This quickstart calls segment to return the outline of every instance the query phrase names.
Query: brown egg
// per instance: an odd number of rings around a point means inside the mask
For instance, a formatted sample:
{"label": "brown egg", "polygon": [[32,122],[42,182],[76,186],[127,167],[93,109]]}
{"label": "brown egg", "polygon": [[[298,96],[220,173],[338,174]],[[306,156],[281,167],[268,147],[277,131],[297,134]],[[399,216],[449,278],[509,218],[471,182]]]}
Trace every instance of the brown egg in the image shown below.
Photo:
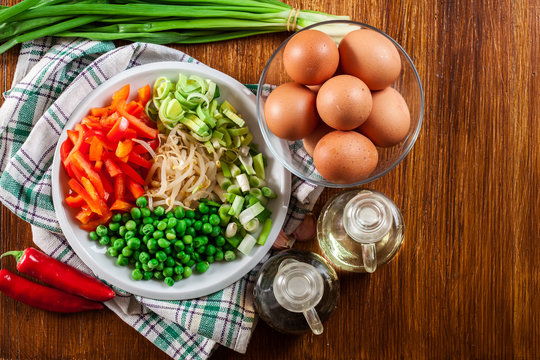
{"label": "brown egg", "polygon": [[364,81],[371,90],[378,90],[383,89],[391,85],[398,77],[401,71],[401,59],[398,51],[394,44],[385,36],[375,31],[368,29],[362,29],[353,31],[346,35],[342,40],[339,46],[340,60],[340,64],[344,72],[357,77]]}
{"label": "brown egg", "polygon": [[291,78],[295,81],[307,85],[314,85],[322,83],[333,75],[339,63],[339,52],[337,47],[333,40],[326,34],[317,30],[306,30],[298,33],[292,37],[285,47],[283,54],[283,60],[286,71]]}
{"label": "brown egg", "polygon": [[382,147],[387,147],[395,145],[402,141],[408,134],[410,127],[410,113],[407,105],[400,93],[391,87],[372,93],[373,103],[372,110],[367,120],[357,129],[362,133],[371,139],[375,145]]}
{"label": "brown egg", "polygon": [[371,111],[372,105],[371,92],[364,82],[356,77],[349,75],[338,75],[326,81],[321,87],[317,95],[316,104],[319,115],[324,122],[335,129],[342,130],[351,130],[356,128],[362,124],[368,117]]}
{"label": "brown egg", "polygon": [[311,91],[301,84],[292,82],[281,85],[271,92],[265,103],[264,108],[265,119],[268,126],[272,133],[281,138],[293,141],[301,139],[311,133],[315,128],[319,118],[317,114],[315,105],[316,95]]}
{"label": "brown egg", "polygon": [[317,126],[312,133],[303,138],[303,145],[307,153],[311,156],[313,156],[313,152],[315,147],[318,142],[322,137],[330,132],[335,130],[327,125],[323,121],[319,121]]}
{"label": "brown egg", "polygon": [[367,178],[375,170],[378,160],[378,153],[376,148],[368,138],[357,132],[353,131],[334,131],[329,133],[320,139],[315,148],[313,157],[315,166],[318,171],[326,180],[340,184],[349,184],[358,182]]}
{"label": "brown egg", "polygon": [[318,84],[316,85],[306,85],[306,87],[312,91],[316,94],[317,94],[320,89],[322,85],[323,84]]}

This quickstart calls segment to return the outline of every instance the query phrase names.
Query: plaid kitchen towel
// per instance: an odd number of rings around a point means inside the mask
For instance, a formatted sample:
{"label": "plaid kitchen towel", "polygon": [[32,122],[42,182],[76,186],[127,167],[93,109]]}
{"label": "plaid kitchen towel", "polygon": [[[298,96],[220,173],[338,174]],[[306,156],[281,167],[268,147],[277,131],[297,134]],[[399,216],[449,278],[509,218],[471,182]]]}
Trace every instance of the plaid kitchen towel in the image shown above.
{"label": "plaid kitchen towel", "polygon": [[[89,273],[91,272],[74,253],[61,233],[51,200],[51,168],[55,147],[61,132],[70,115],[84,97],[104,81],[128,68],[157,61],[197,61],[181,52],[164,46],[136,43],[118,48],[111,42],[100,42],[77,39],[42,38],[22,45],[12,88],[4,94],[5,100],[0,110],[0,201],[18,216],[32,224],[34,242],[45,252],[58,259]],[[121,318],[174,359],[207,359],[218,343],[240,352],[245,352],[256,320],[251,295],[251,288],[257,268],[236,283],[220,291],[202,298],[180,301],[162,301],[135,296],[118,289],[116,298],[105,304]],[[290,234],[306,214],[311,210],[322,189],[294,178],[289,214],[284,230]]]}

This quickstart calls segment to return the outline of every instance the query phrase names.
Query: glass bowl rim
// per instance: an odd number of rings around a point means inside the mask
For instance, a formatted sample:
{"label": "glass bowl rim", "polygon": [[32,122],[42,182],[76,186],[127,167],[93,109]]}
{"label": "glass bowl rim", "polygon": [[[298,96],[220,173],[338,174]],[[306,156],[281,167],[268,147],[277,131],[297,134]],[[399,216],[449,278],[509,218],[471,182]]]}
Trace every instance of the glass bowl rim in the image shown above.
{"label": "glass bowl rim", "polygon": [[[292,34],[279,45],[267,62],[259,79],[256,97],[256,109],[258,122],[263,137],[272,153],[281,163],[289,171],[300,178],[316,185],[335,188],[346,188],[364,185],[377,179],[383,176],[395,168],[408,154],[414,145],[416,141],[423,123],[424,107],[424,93],[422,84],[416,67],[408,54],[399,43],[397,43],[394,39],[384,32],[370,25],[360,22],[349,20],[330,20],[310,25]],[[418,85],[420,94],[420,107],[417,126],[411,136],[411,140],[402,153],[391,165],[375,176],[371,176],[359,182],[348,184],[343,184],[333,183],[326,180],[319,180],[310,178],[283,159],[274,148],[262,123],[261,106],[261,98],[263,90],[263,81],[266,77],[270,64],[296,33],[325,25],[338,23],[359,25],[362,28],[367,28],[375,31],[389,39],[398,49],[409,64],[412,70]]]}

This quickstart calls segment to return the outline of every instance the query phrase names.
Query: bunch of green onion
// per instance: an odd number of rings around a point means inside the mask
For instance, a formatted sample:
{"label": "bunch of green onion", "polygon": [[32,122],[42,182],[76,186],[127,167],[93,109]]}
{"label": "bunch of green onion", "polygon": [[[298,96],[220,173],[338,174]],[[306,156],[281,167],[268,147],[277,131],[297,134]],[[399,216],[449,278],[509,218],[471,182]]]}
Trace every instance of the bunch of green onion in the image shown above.
{"label": "bunch of green onion", "polygon": [[20,43],[45,36],[80,37],[96,40],[120,40],[149,42],[159,44],[182,43],[203,43],[245,37],[258,34],[285,31],[294,31],[322,21],[350,18],[346,16],[336,16],[314,11],[296,9],[277,0],[159,0],[153,1],[131,0],[24,0],[13,6],[0,8],[0,54]]}

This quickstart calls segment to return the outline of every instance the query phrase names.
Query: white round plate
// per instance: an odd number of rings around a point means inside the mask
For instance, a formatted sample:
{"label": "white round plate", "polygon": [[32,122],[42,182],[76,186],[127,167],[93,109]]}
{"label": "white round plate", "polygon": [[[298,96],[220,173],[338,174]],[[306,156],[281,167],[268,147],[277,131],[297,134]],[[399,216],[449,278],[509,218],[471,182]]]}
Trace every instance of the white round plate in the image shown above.
{"label": "white round plate", "polygon": [[[53,164],[52,183],[53,203],[63,232],[74,251],[95,274],[111,284],[134,294],[155,299],[170,300],[181,300],[205,296],[227,287],[249,272],[267,253],[282,227],[287,211],[291,187],[290,173],[274,158],[266,146],[257,123],[256,106],[256,97],[241,83],[227,75],[204,65],[181,62],[158,62],[129,69],[109,79],[89,94],[81,94],[81,103],[73,113],[60,137],[55,153]],[[220,101],[227,100],[233,105],[246,121],[261,152],[268,157],[268,166],[266,170],[268,184],[278,193],[278,198],[269,202],[269,208],[272,212],[273,226],[268,240],[263,247],[256,245],[247,257],[237,252],[237,259],[231,263],[225,262],[213,263],[205,274],[194,274],[190,277],[182,280],[169,287],[162,281],[155,280],[143,281],[135,281],[131,279],[132,266],[122,267],[118,266],[113,258],[106,255],[106,247],[89,239],[88,233],[80,228],[75,218],[76,210],[65,205],[64,200],[68,191],[68,175],[61,166],[60,155],[60,145],[67,137],[66,129],[71,129],[86,116],[92,107],[101,107],[109,104],[113,93],[126,84],[130,84],[130,98],[136,97],[136,90],[148,84],[152,85],[159,76],[166,76],[176,82],[180,72],[190,75],[196,75],[213,80],[220,87]]]}

